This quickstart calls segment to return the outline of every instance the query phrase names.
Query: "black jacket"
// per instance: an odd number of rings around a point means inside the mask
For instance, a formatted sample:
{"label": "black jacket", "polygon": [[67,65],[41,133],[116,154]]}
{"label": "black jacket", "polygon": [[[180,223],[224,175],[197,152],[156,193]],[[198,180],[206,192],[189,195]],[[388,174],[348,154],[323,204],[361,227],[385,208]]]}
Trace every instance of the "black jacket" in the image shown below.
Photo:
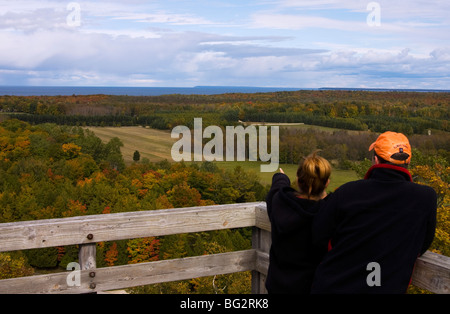
{"label": "black jacket", "polygon": [[270,261],[266,283],[266,287],[269,293],[309,294],[314,273],[319,261],[319,254],[313,252],[311,233],[312,220],[315,212],[314,206],[317,202],[305,199],[298,198],[295,191],[291,186],[289,178],[285,174],[278,173],[273,176],[271,188],[266,199],[269,218],[271,222],[271,230],[272,243],[270,251]]}
{"label": "black jacket", "polygon": [[[332,249],[326,253],[315,274],[312,293],[405,293],[410,281],[416,259],[428,249],[434,237],[436,222],[437,197],[435,191],[429,187],[413,183],[409,172],[404,168],[387,165],[376,165],[369,170],[365,179],[344,184],[325,202],[320,203],[320,208],[315,218],[312,231],[314,244],[319,248],[324,248],[331,238]],[[373,284],[375,268],[368,266],[374,262],[379,264],[379,286]]]}

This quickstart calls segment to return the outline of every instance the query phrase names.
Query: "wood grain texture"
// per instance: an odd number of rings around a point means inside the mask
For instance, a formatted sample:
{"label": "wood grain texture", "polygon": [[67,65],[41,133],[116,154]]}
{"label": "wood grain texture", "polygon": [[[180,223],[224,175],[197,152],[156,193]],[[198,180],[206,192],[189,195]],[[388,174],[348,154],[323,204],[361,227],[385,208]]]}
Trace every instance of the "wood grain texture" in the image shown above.
{"label": "wood grain texture", "polygon": [[438,294],[450,294],[450,257],[445,256],[428,251],[418,259],[416,263],[412,278],[412,284],[416,286]]}
{"label": "wood grain texture", "polygon": [[[126,288],[157,283],[173,281],[245,271],[255,269],[256,251],[251,249],[241,251],[168,260],[120,266],[108,267],[76,271],[71,271],[52,274],[0,280],[0,294],[45,294],[50,293],[69,294],[88,293]],[[67,281],[71,282],[71,277],[80,275],[80,286],[67,285]]]}
{"label": "wood grain texture", "polygon": [[[67,218],[21,222],[0,224],[0,252],[36,248],[40,248],[120,240],[174,234],[247,227],[255,225],[255,206],[261,203],[244,203],[242,204],[218,205],[210,206],[133,212],[75,217]],[[92,234],[92,239],[87,238]]]}

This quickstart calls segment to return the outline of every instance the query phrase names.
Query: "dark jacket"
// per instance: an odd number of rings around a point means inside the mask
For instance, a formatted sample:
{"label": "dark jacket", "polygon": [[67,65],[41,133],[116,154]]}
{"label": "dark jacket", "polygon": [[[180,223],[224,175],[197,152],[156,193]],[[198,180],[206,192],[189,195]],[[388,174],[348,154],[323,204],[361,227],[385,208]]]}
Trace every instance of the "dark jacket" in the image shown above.
{"label": "dark jacket", "polygon": [[315,211],[313,208],[317,202],[297,197],[296,192],[292,187],[289,179],[285,174],[278,173],[273,176],[272,185],[266,199],[269,218],[271,222],[271,231],[272,243],[270,251],[270,261],[266,283],[266,287],[269,293],[309,294],[315,269],[319,263],[318,255],[313,252],[311,233],[312,220]]}
{"label": "dark jacket", "polygon": [[[404,168],[387,165],[376,165],[369,170],[365,179],[344,184],[325,202],[321,203],[319,210],[315,218],[312,231],[314,244],[322,249],[331,238],[332,249],[326,253],[315,274],[312,293],[405,293],[410,281],[416,259],[428,249],[434,237],[436,222],[437,197],[435,191],[429,187],[413,183],[410,173]],[[368,266],[372,261],[379,264],[379,286],[373,284],[375,268]],[[373,282],[369,286],[368,281]]]}

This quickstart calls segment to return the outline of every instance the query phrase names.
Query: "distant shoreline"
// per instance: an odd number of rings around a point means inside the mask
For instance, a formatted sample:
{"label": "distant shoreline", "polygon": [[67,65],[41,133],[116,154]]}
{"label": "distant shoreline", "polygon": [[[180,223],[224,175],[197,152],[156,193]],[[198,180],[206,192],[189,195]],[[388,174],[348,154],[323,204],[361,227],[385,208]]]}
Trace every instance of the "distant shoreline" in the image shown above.
{"label": "distant shoreline", "polygon": [[239,86],[206,86],[184,87],[123,87],[81,86],[0,86],[0,96],[61,96],[84,95],[96,95],[101,94],[105,95],[128,96],[158,96],[174,94],[187,95],[214,95],[232,93],[242,93],[246,94],[257,93],[285,92],[302,91],[350,91],[383,92],[419,92],[446,93],[450,92],[450,90],[428,89],[394,89],[372,88],[336,88],[332,87],[312,88],[263,87]]}
{"label": "distant shoreline", "polygon": [[157,96],[178,94],[183,95],[211,95],[231,93],[265,93],[276,92],[297,91],[303,89],[297,88],[267,87],[251,87],[229,86],[207,86],[185,87],[115,87],[107,86],[103,87],[99,86],[0,86],[0,96],[4,96],[8,95],[15,96],[61,96],[84,95],[98,95],[131,96]]}
{"label": "distant shoreline", "polygon": [[446,93],[450,92],[450,90],[430,89],[398,89],[394,88],[390,89],[386,88],[337,88],[327,87],[324,87],[316,89],[318,90],[322,90],[343,91],[363,91],[384,92],[439,92]]}

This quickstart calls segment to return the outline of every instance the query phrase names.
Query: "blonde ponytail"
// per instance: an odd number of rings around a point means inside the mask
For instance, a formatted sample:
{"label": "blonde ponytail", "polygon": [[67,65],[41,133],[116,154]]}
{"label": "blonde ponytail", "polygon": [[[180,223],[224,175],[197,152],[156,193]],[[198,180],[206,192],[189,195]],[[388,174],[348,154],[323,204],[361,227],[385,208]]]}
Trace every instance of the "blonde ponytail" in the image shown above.
{"label": "blonde ponytail", "polygon": [[329,162],[325,159],[317,155],[318,151],[316,151],[311,154],[303,159],[300,163],[297,172],[297,181],[300,192],[308,197],[308,199],[312,197],[318,197],[322,195],[328,183],[329,178],[331,174],[331,166]]}

